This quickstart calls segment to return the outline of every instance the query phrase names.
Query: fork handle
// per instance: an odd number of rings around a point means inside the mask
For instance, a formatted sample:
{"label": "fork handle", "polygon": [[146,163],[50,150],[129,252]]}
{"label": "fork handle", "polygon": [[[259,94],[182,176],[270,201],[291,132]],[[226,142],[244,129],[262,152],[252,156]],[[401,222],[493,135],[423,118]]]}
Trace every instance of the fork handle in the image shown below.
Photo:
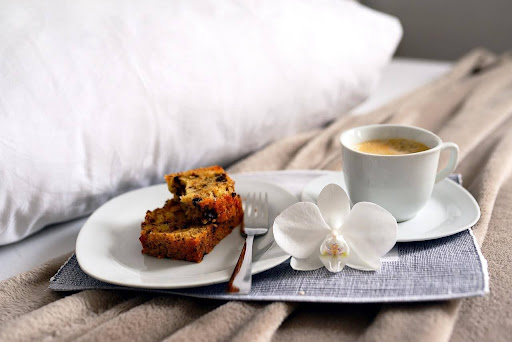
{"label": "fork handle", "polygon": [[245,242],[237,263],[234,270],[227,287],[227,292],[232,293],[243,294],[247,294],[250,292],[252,283],[252,272],[251,272],[254,235],[247,235]]}

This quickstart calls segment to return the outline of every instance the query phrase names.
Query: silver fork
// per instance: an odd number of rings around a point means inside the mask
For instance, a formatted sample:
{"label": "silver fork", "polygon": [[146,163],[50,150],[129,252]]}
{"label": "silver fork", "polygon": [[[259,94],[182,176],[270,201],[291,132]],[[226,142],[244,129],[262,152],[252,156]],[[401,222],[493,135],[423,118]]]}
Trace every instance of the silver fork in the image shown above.
{"label": "silver fork", "polygon": [[268,233],[268,202],[267,193],[262,194],[250,193],[243,202],[244,214],[244,218],[240,230],[241,234],[246,237],[246,241],[227,287],[227,292],[242,294],[246,294],[250,292],[252,283],[252,272],[251,272],[254,237]]}

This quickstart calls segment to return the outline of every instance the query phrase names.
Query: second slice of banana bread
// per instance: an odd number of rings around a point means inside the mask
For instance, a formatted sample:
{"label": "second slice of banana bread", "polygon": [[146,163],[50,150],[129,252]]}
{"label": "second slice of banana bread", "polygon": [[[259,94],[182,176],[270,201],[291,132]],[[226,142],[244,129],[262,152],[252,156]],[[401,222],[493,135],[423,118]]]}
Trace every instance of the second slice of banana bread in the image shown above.
{"label": "second slice of banana bread", "polygon": [[241,206],[229,220],[219,223],[202,224],[189,221],[186,216],[179,202],[175,200],[168,200],[162,208],[158,208],[152,211],[147,211],[145,219],[141,226],[141,235],[139,239],[143,248],[141,253],[160,258],[167,258],[197,262],[201,262],[205,254],[211,252],[215,246],[237,226],[241,223],[243,216],[243,212]]}

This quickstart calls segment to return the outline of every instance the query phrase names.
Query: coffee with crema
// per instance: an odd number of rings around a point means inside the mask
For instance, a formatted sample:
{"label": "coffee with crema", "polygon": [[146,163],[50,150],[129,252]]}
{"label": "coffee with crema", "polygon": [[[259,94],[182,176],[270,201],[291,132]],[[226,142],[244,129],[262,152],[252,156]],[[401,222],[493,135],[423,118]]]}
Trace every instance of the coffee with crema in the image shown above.
{"label": "coffee with crema", "polygon": [[365,141],[356,145],[355,148],[358,151],[372,154],[385,155],[401,155],[415,153],[424,151],[429,149],[429,147],[417,141],[409,139],[399,138],[394,138],[392,139],[381,139],[371,140]]}

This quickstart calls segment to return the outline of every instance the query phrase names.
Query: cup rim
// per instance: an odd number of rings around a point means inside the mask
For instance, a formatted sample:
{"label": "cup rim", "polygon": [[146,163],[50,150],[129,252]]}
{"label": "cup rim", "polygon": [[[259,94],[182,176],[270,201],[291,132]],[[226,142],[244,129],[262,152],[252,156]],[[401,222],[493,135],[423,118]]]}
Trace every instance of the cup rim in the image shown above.
{"label": "cup rim", "polygon": [[[428,130],[424,129],[420,127],[410,125],[390,124],[373,124],[369,125],[366,125],[354,127],[345,131],[340,134],[339,139],[340,143],[343,147],[348,149],[358,154],[369,156],[377,158],[408,158],[430,154],[435,153],[440,150],[443,142],[441,138],[432,132]],[[437,144],[435,146],[424,151],[405,154],[399,155],[390,155],[374,154],[360,151],[356,150],[344,143],[344,136],[345,136],[354,131],[361,129],[373,128],[376,127],[400,127],[407,128],[423,132],[429,134],[437,140]]]}

